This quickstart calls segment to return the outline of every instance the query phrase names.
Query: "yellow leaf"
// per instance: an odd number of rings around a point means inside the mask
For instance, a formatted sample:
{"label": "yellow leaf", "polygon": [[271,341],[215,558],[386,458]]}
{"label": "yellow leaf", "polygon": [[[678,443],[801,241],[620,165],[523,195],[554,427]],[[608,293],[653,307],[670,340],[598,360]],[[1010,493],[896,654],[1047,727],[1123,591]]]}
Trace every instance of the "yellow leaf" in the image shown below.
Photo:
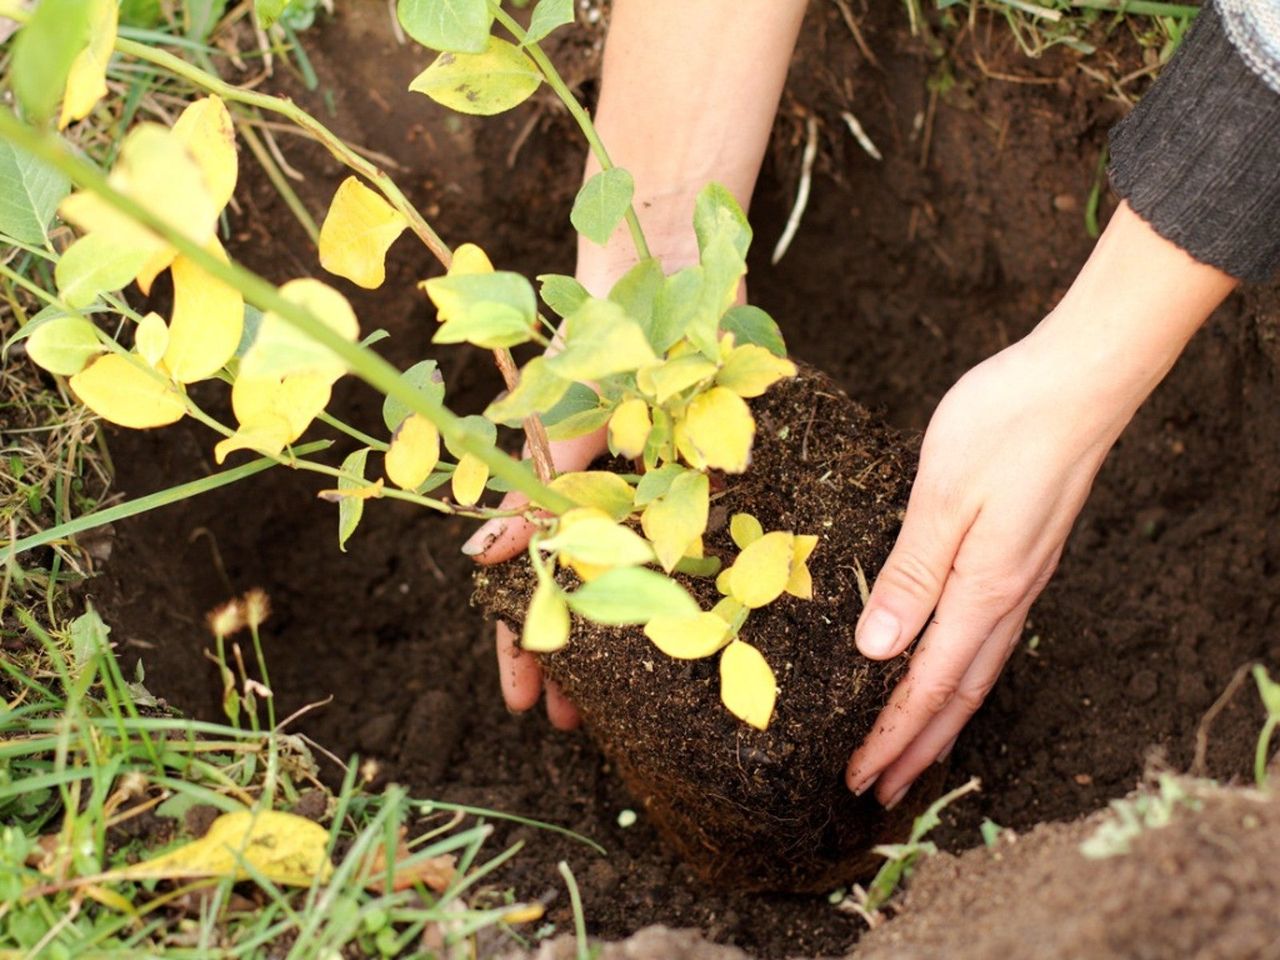
{"label": "yellow leaf", "polygon": [[247,425],[278,416],[286,422],[288,428],[287,441],[291,442],[300,436],[327,404],[333,387],[326,378],[316,375],[299,375],[282,378],[239,376],[233,385],[231,395],[233,410],[239,423]]}
{"label": "yellow leaf", "polygon": [[693,617],[681,617],[661,615],[652,618],[643,628],[646,635],[665,655],[678,659],[701,659],[717,652],[730,640],[728,624],[716,614],[709,612],[701,612]]}
{"label": "yellow leaf", "polygon": [[634,397],[618,405],[609,421],[608,428],[608,439],[610,447],[619,454],[628,458],[637,458],[643,451],[652,426],[648,403],[642,398]]}
{"label": "yellow leaf", "polygon": [[661,363],[648,366],[637,373],[637,385],[646,393],[652,396],[661,404],[691,386],[714,375],[717,369],[716,365],[698,354],[690,354],[672,358]]}
{"label": "yellow leaf", "polygon": [[726,358],[716,378],[717,384],[730,390],[742,397],[756,397],[761,395],[778,380],[796,376],[797,370],[795,364],[790,361],[776,356],[764,348],[751,343],[733,349]]}
{"label": "yellow leaf", "polygon": [[238,880],[249,879],[252,875],[246,866],[274,883],[292,886],[310,886],[314,881],[328,881],[333,869],[327,855],[328,831],[318,824],[301,816],[280,811],[265,810],[259,812],[241,811],[219,815],[203,837],[162,855],[124,868],[120,873],[130,879],[155,879],[216,876],[230,876]]}
{"label": "yellow leaf", "polygon": [[[314,374],[327,378],[332,383],[345,373],[345,363],[328,348],[315,341],[274,312],[268,312],[263,317],[256,336],[241,361],[241,373],[252,376]],[[359,323],[349,303],[342,294],[322,282],[309,278],[300,278],[280,286],[279,292],[286,299],[310,312],[313,316],[346,340],[354,342],[359,337]]]}
{"label": "yellow leaf", "polygon": [[234,127],[231,116],[220,97],[213,95],[195,101],[185,108],[172,129],[186,147],[202,171],[205,182],[215,206],[220,210],[231,200],[237,180],[238,166]]}
{"label": "yellow leaf", "polygon": [[101,98],[107,95],[106,72],[117,36],[118,22],[118,0],[91,0],[94,8],[89,16],[90,39],[88,46],[76,56],[69,71],[59,121],[59,129],[65,129],[70,123],[84,118]]}
{"label": "yellow leaf", "polygon": [[539,902],[515,907],[502,915],[499,919],[502,923],[511,924],[517,924],[533,922],[541,919],[545,914],[545,907]]}
{"label": "yellow leaf", "polygon": [[596,508],[585,507],[571,510],[561,516],[555,536],[542,542],[541,549],[559,554],[560,558],[582,575],[579,565],[584,565],[589,569],[640,565],[653,560],[653,553],[649,544],[631,529],[614,522],[608,514]]}
{"label": "yellow leaf", "polygon": [[321,265],[330,272],[346,278],[364,288],[375,289],[385,281],[385,257],[389,248],[408,225],[406,218],[377,193],[353,176],[347,178],[337,190],[320,231],[319,254]]}
{"label": "yellow leaf", "polygon": [[494,268],[487,254],[478,246],[472,243],[464,243],[454,250],[453,257],[447,272],[448,276],[488,273],[494,272]]}
{"label": "yellow leaf", "polygon": [[670,573],[705,530],[709,512],[709,479],[705,474],[694,471],[687,471],[676,477],[665,495],[649,504],[642,515],[642,529],[653,545],[656,556],[664,570]]}
{"label": "yellow leaf", "polygon": [[[204,174],[181,140],[170,129],[154,123],[136,124],[122,142],[119,157],[107,180],[111,185],[197,244],[204,245],[213,235],[219,212],[205,182]],[[105,234],[122,249],[134,250],[149,257],[171,248],[166,241],[90,191],[79,191],[66,198],[59,206],[59,213],[68,221],[85,232]]]}
{"label": "yellow leaf", "polygon": [[713,607],[711,612],[721,619],[733,629],[740,628],[746,617],[748,611],[741,603],[730,596],[725,596]]}
{"label": "yellow leaf", "polygon": [[[241,293],[208,273],[184,256],[177,256],[171,267],[174,287],[174,304],[167,349],[164,356],[165,365],[176,381],[186,384],[214,376],[235,354],[243,334],[244,302]],[[213,236],[205,249],[224,263],[230,262],[217,238]]]}
{"label": "yellow leaf", "polygon": [[694,397],[689,403],[684,417],[677,422],[675,432],[677,447],[688,463],[697,469],[716,469],[731,473],[740,473],[746,470],[755,429],[755,423],[744,400],[727,388],[717,387]]}
{"label": "yellow leaf", "polygon": [[570,620],[568,607],[555,584],[550,578],[541,581],[535,591],[526,614],[521,639],[522,648],[533,652],[548,653],[561,649],[567,642],[570,634]]}
{"label": "yellow leaf", "polygon": [[217,443],[214,449],[215,461],[221,465],[230,453],[240,450],[249,450],[270,456],[278,456],[289,442],[289,425],[287,420],[279,416],[270,415],[254,423],[242,425],[232,436]]}
{"label": "yellow leaf", "polygon": [[152,286],[159,274],[169,267],[177,255],[176,248],[166,247],[149,255],[147,259],[135,278],[136,284],[144,295],[150,295]]}
{"label": "yellow leaf", "polygon": [[618,475],[608,471],[582,471],[562,474],[550,482],[549,488],[562,494],[581,506],[594,507],[604,512],[617,522],[624,519],[632,512],[635,489]]}
{"label": "yellow leaf", "polygon": [[482,53],[445,52],[411,82],[409,89],[426,95],[442,105],[461,113],[486,116],[500,113],[517,105],[532,95],[543,80],[537,66],[520,47],[497,37],[490,36]]}
{"label": "yellow leaf", "polygon": [[135,347],[139,355],[152,367],[156,367],[164,356],[169,340],[169,330],[163,318],[158,313],[150,312],[141,319],[135,333]]}
{"label": "yellow leaf", "polygon": [[389,479],[402,489],[415,490],[425,482],[438,462],[440,453],[440,439],[438,430],[432,422],[419,414],[411,414],[402,422],[393,435],[384,459],[384,468]]}
{"label": "yellow leaf", "polygon": [[79,399],[93,411],[112,423],[138,429],[164,426],[178,421],[186,412],[182,397],[162,376],[127,357],[113,353],[98,357],[83,370],[70,378],[70,386]]}
{"label": "yellow leaf", "polygon": [[755,609],[766,605],[782,594],[791,576],[795,536],[789,532],[775,531],[761,537],[744,549],[730,569],[727,582],[730,594],[748,608]]}
{"label": "yellow leaf", "polygon": [[758,650],[741,640],[735,640],[726,647],[720,661],[721,697],[723,704],[738,718],[760,730],[767,729],[772,716],[777,696],[777,685],[774,673]]}
{"label": "yellow leaf", "polygon": [[134,917],[138,916],[138,910],[129,899],[116,892],[98,884],[90,884],[81,888],[88,897],[118,912]]}
{"label": "yellow leaf", "polygon": [[715,581],[715,585],[718,591],[728,597],[731,593],[730,582],[731,584],[731,574],[732,566],[721,570],[717,576]]}
{"label": "yellow leaf", "polygon": [[806,562],[818,544],[819,537],[813,535],[795,534],[791,574],[784,591],[801,599],[813,599],[812,578]]}
{"label": "yellow leaf", "polygon": [[339,503],[345,499],[358,500],[365,500],[382,498],[384,487],[383,478],[379,478],[374,482],[370,484],[322,490],[317,493],[318,497],[328,502]]}
{"label": "yellow leaf", "polygon": [[489,468],[486,463],[477,457],[469,453],[460,458],[454,472],[451,485],[454,498],[459,504],[466,506],[474,505],[479,499],[489,478]]}
{"label": "yellow leaf", "polygon": [[730,534],[734,542],[740,549],[744,549],[764,535],[764,531],[758,519],[747,513],[737,513],[730,520]]}

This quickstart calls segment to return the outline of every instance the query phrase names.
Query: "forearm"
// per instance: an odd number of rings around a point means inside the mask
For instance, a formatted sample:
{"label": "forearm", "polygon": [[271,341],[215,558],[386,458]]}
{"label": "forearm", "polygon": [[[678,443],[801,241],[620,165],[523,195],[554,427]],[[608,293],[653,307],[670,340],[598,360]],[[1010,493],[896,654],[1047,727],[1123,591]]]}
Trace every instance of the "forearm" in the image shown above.
{"label": "forearm", "polygon": [[[802,0],[616,0],[605,53],[600,100],[595,122],[613,163],[630,171],[636,182],[635,205],[653,253],[677,268],[697,254],[691,250],[693,201],[699,189],[712,180],[726,185],[746,209],[760,168],[805,6]],[[580,258],[618,262],[634,260],[635,250],[622,228],[604,250],[580,239]],[[588,159],[587,177],[600,168],[593,157]]]}
{"label": "forearm", "polygon": [[1111,409],[1126,420],[1168,371],[1192,336],[1239,281],[1218,269],[1200,262],[1160,235],[1125,203],[1116,211],[1090,257],[1063,300],[1027,339],[1056,352],[1099,408]]}

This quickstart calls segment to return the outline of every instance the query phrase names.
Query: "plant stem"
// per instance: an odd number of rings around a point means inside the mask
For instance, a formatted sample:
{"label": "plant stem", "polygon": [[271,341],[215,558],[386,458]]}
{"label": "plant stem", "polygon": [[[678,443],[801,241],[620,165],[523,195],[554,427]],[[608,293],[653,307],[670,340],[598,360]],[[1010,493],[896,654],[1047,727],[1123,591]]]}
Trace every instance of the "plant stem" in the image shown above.
{"label": "plant stem", "polygon": [[[570,90],[553,64],[537,43],[529,41],[526,31],[496,3],[491,2],[490,7],[494,12],[497,20],[518,42],[538,67],[547,82],[577,123],[602,169],[607,171],[614,168],[606,148],[599,136],[588,113]],[[639,259],[649,259],[651,254],[634,207],[629,203],[625,217]]]}
{"label": "plant stem", "polygon": [[554,513],[563,513],[577,506],[572,500],[540,483],[527,467],[506,455],[495,446],[478,441],[452,412],[403,381],[399,371],[376,353],[339,335],[309,310],[284,298],[272,284],[236,263],[224,263],[169,222],[110,185],[100,171],[71,153],[57,137],[29,128],[7,110],[0,110],[0,135],[64,173],[80,187],[91,191],[119,210],[158,234],[208,273],[240,291],[249,302],[265,312],[273,312],[343,360],[351,371],[382,393],[400,400],[408,409],[431,420],[453,447],[475,455],[497,476],[538,505]]}
{"label": "plant stem", "polygon": [[389,448],[389,443],[377,439],[344,422],[326,411],[322,411],[317,418],[326,424],[377,451],[384,452]]}
{"label": "plant stem", "polygon": [[1198,14],[1199,8],[1191,5],[1150,0],[1069,0],[1069,6],[1076,8],[1091,9],[1121,13],[1160,17],[1165,16],[1181,18],[1193,18]]}
{"label": "plant stem", "polygon": [[1270,714],[1265,722],[1258,739],[1255,755],[1255,782],[1259,788],[1265,788],[1268,780],[1268,774],[1267,770],[1270,741],[1276,728],[1280,723],[1280,715]]}
{"label": "plant stem", "polygon": [[319,229],[310,213],[260,139],[250,122],[241,122],[240,132],[271,183],[307,234],[313,244],[319,245]]}

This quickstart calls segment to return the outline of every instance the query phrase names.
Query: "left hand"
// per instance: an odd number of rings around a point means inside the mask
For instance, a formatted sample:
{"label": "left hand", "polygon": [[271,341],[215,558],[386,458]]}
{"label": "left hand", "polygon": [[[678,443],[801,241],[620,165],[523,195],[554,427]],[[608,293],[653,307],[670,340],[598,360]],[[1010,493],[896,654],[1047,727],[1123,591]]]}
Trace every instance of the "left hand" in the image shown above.
{"label": "left hand", "polygon": [[1108,451],[1145,398],[1173,364],[1191,336],[1237,282],[1221,271],[1193,260],[1122,204],[1065,299],[1030,335],[971,370],[944,397],[929,425],[901,533],[875,584],[856,629],[856,645],[868,658],[887,659],[902,654],[925,629],[907,670],[865,742],[852,755],[845,779],[860,794],[874,786],[877,799],[892,808],[929,764],[947,755],[961,730],[986,697],[1019,640],[1030,607],[1053,574],[1066,539]]}

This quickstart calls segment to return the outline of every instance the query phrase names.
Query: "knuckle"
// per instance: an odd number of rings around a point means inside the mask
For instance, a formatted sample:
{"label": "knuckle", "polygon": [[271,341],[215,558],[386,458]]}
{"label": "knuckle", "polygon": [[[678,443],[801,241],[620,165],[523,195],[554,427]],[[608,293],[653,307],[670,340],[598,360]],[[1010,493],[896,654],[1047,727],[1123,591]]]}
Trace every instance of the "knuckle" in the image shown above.
{"label": "knuckle", "polygon": [[944,680],[946,681],[934,681],[922,686],[920,697],[922,707],[932,715],[938,714],[951,703],[958,691],[958,681]]}
{"label": "knuckle", "polygon": [[905,593],[915,598],[933,600],[941,590],[941,577],[932,567],[913,552],[907,551],[894,559],[881,573],[880,580],[895,591]]}
{"label": "knuckle", "polygon": [[983,704],[993,688],[995,683],[995,678],[983,682],[961,686],[956,692],[955,701],[970,713],[975,713]]}

